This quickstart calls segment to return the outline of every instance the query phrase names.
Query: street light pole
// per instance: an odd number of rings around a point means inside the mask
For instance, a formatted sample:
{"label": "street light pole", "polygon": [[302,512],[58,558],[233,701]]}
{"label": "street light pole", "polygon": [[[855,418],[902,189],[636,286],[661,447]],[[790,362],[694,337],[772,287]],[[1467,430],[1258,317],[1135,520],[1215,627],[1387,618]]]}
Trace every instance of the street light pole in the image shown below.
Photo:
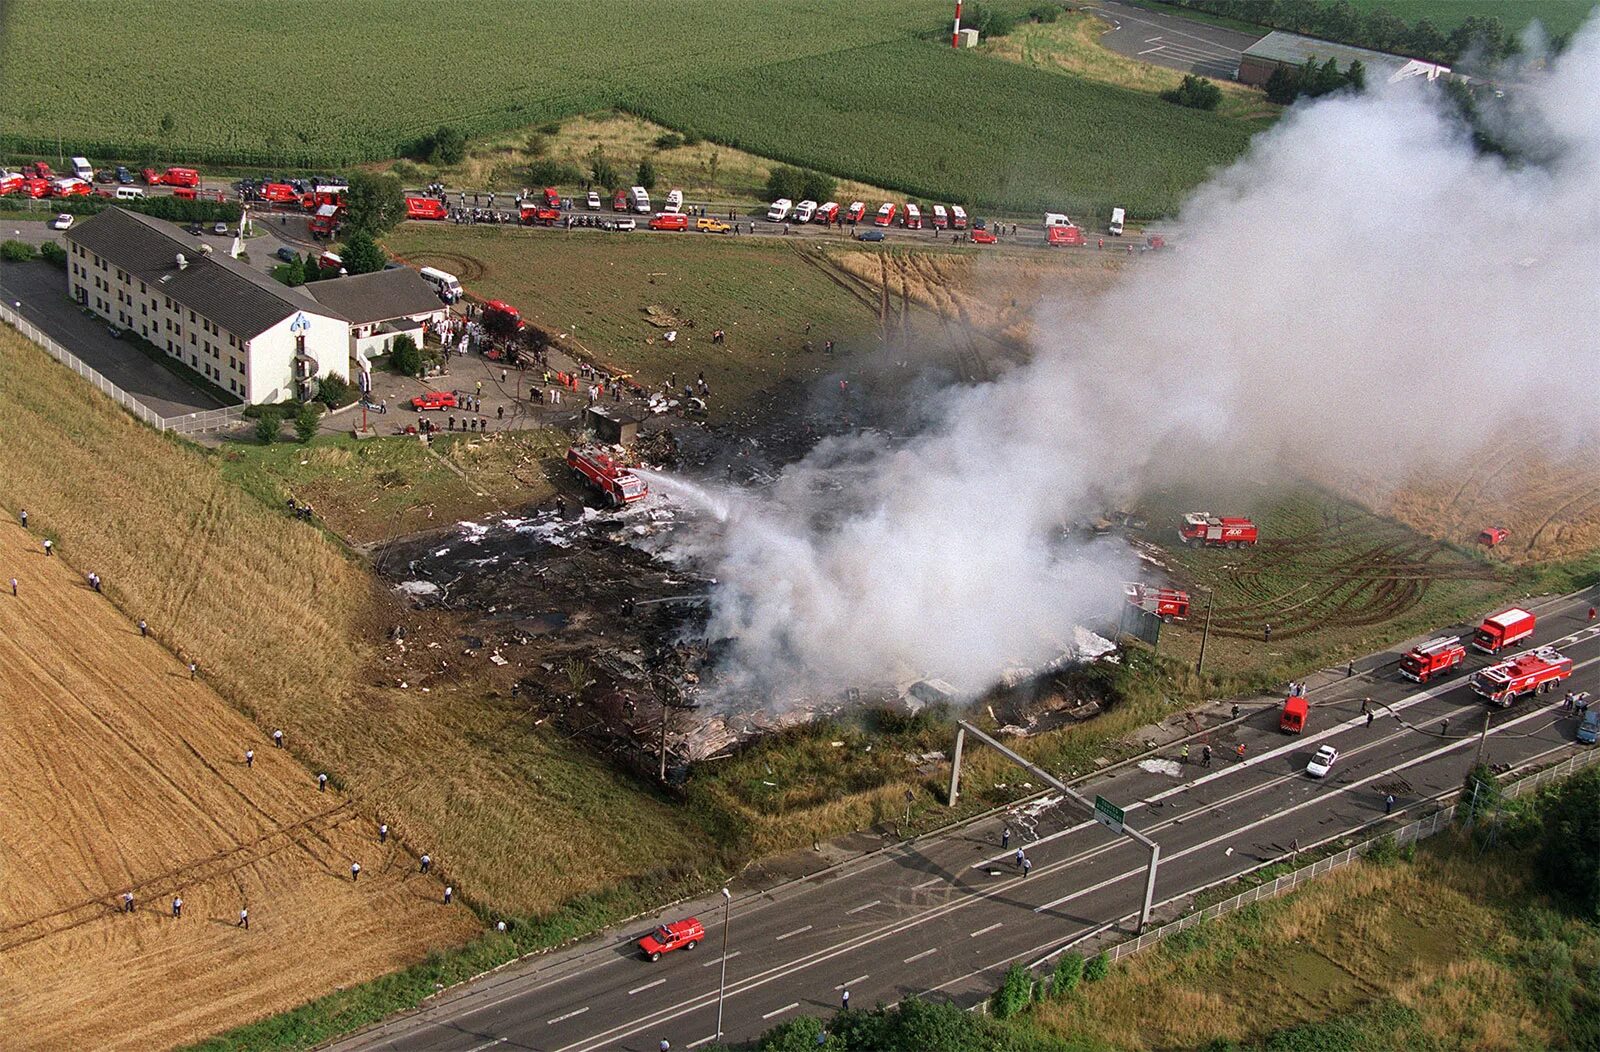
{"label": "street light pole", "polygon": [[1197,678],[1203,676],[1204,659],[1211,625],[1214,606],[1215,593],[1212,591],[1208,593],[1208,608],[1197,663],[1196,674]]}
{"label": "street light pole", "polygon": [[725,910],[723,930],[723,940],[721,966],[721,975],[719,987],[716,1032],[716,1039],[720,1040],[723,1034],[723,1006],[726,984],[726,974],[729,926],[731,911],[731,894],[727,888],[723,886],[721,893],[725,900]]}

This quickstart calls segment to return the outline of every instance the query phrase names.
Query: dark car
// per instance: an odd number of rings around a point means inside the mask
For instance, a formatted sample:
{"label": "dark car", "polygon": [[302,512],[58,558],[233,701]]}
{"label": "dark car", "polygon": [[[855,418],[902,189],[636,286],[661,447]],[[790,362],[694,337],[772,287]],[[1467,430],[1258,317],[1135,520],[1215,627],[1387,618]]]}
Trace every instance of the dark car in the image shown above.
{"label": "dark car", "polygon": [[128,185],[134,183],[134,178],[129,169],[124,166],[118,166],[115,171],[116,180],[119,184]]}
{"label": "dark car", "polygon": [[887,235],[885,230],[877,229],[869,229],[861,232],[857,235],[857,240],[865,242],[881,242],[885,240]]}
{"label": "dark car", "polygon": [[293,250],[287,247],[280,247],[275,254],[276,258],[286,263],[292,263],[298,258],[297,253]]}
{"label": "dark car", "polygon": [[194,236],[203,236],[204,230],[200,223],[196,222],[191,222],[184,228],[186,232]]}
{"label": "dark car", "polygon": [[104,168],[94,172],[94,181],[103,184],[109,184],[116,181],[116,174],[114,170],[110,168]]}

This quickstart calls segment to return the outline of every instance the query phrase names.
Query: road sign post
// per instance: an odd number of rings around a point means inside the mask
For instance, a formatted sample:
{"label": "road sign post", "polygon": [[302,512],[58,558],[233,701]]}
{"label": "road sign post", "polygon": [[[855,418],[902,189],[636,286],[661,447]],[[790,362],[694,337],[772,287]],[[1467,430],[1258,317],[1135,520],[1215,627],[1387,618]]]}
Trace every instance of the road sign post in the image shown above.
{"label": "road sign post", "polygon": [[1125,814],[1124,810],[1101,796],[1096,795],[1093,814],[1094,819],[1114,832],[1120,834],[1124,832],[1123,824]]}

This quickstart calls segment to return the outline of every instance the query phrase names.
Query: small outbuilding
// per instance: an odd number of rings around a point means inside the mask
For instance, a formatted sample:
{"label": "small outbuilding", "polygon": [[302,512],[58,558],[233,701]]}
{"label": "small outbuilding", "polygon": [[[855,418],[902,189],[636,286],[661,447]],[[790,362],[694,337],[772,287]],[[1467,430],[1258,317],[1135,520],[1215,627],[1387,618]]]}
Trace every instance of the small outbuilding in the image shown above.
{"label": "small outbuilding", "polygon": [[585,427],[595,433],[597,439],[604,444],[628,446],[637,441],[640,423],[640,419],[618,409],[596,405],[588,408],[585,415]]}

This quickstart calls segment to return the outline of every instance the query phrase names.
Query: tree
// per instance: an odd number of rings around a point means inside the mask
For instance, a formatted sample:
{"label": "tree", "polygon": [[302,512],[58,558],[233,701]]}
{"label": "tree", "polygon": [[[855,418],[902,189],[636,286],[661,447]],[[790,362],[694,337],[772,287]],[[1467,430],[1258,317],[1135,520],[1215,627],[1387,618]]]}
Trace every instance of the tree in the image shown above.
{"label": "tree", "polygon": [[1212,82],[1204,78],[1186,73],[1179,85],[1160,94],[1163,100],[1186,107],[1209,111],[1215,110],[1220,103],[1222,96],[1220,88]]}
{"label": "tree", "polygon": [[1105,951],[1102,951],[1086,963],[1084,971],[1084,979],[1088,982],[1098,982],[1106,978],[1109,973],[1109,959]]}
{"label": "tree", "polygon": [[493,338],[501,340],[507,340],[517,335],[520,327],[517,319],[502,311],[496,310],[483,312],[479,320],[484,331]]}
{"label": "tree", "polygon": [[1568,780],[1547,795],[1541,807],[1544,832],[1537,856],[1537,864],[1547,887],[1579,916],[1591,921],[1600,921],[1600,768],[1592,767]]}
{"label": "tree", "polygon": [[836,187],[836,180],[832,177],[822,173],[810,170],[804,172],[800,194],[800,199],[807,199],[819,202],[824,202],[832,198]]}
{"label": "tree", "polygon": [[528,185],[538,186],[576,185],[582,178],[580,171],[571,164],[551,158],[547,158],[534,161],[528,167]]}
{"label": "tree", "polygon": [[345,196],[345,223],[348,230],[378,235],[392,229],[405,215],[404,194],[399,179],[391,175],[377,175],[358,171],[351,174]]}
{"label": "tree", "polygon": [[1084,957],[1076,952],[1068,952],[1062,954],[1058,961],[1054,972],[1052,984],[1052,994],[1056,997],[1063,997],[1075,990],[1081,981],[1084,969]]}
{"label": "tree", "polygon": [[303,285],[306,280],[303,261],[296,255],[289,263],[284,265],[281,276],[285,284],[291,287]]}
{"label": "tree", "polygon": [[271,409],[262,413],[258,419],[255,429],[255,435],[258,441],[265,445],[269,445],[277,441],[281,426],[281,420],[276,409]]}
{"label": "tree", "polygon": [[308,253],[302,264],[302,273],[304,282],[309,283],[320,280],[322,274],[317,253]]}
{"label": "tree", "polygon": [[31,260],[35,257],[36,253],[32,245],[19,240],[6,240],[0,247],[0,259],[13,262],[23,262]]}
{"label": "tree", "polygon": [[777,165],[771,170],[767,182],[768,193],[773,199],[786,198],[793,200],[804,199],[805,175],[800,169],[784,165]]}
{"label": "tree", "polygon": [[460,163],[465,157],[467,141],[466,133],[452,126],[441,126],[434,132],[425,138],[427,145],[425,160],[436,165],[452,165]]}
{"label": "tree", "polygon": [[53,241],[44,241],[39,247],[39,255],[44,261],[65,269],[68,264],[68,253],[63,247]]}
{"label": "tree", "polygon": [[330,374],[319,379],[319,389],[315,399],[329,409],[339,408],[355,400],[356,390],[353,384],[337,374]]}
{"label": "tree", "polygon": [[1446,38],[1433,22],[1427,19],[1419,19],[1410,29],[1405,49],[1419,57],[1433,59],[1439,59],[1443,57],[1446,46]]}
{"label": "tree", "polygon": [[298,439],[302,444],[307,443],[314,437],[318,429],[319,417],[317,406],[313,403],[308,402],[301,405],[294,419],[294,427]]}
{"label": "tree", "polygon": [[615,167],[605,155],[602,149],[597,145],[589,158],[590,166],[590,173],[593,181],[596,185],[609,191],[615,190],[619,186],[621,181]]}
{"label": "tree", "polygon": [[370,273],[383,270],[388,262],[388,258],[371,234],[359,228],[346,239],[342,254],[345,269],[350,275]]}
{"label": "tree", "polygon": [[415,342],[410,336],[402,334],[396,337],[391,346],[390,357],[391,366],[396,372],[409,376],[419,376],[423,368],[423,358],[420,350]]}
{"label": "tree", "polygon": [[647,190],[654,189],[657,181],[656,172],[652,160],[648,157],[644,157],[639,163],[636,176],[638,185]]}
{"label": "tree", "polygon": [[1290,105],[1299,95],[1299,73],[1291,67],[1279,65],[1271,73],[1264,87],[1268,101],[1281,105]]}
{"label": "tree", "polygon": [[1001,1019],[1008,1018],[1018,1013],[1030,1003],[1032,994],[1033,977],[1027,968],[1019,964],[1013,964],[1008,968],[992,998],[992,1012],[995,1017]]}
{"label": "tree", "polygon": [[1345,74],[1345,83],[1356,92],[1363,92],[1366,87],[1366,76],[1364,64],[1357,60],[1352,61]]}

